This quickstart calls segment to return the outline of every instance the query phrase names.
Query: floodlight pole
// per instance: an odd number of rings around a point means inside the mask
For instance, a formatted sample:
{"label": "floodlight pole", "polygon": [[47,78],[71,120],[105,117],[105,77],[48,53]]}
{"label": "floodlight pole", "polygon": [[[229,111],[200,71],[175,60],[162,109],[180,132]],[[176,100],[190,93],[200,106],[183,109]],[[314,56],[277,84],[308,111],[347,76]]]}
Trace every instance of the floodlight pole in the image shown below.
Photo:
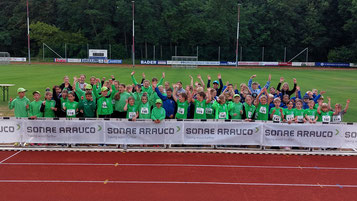
{"label": "floodlight pole", "polygon": [[31,57],[30,53],[31,55],[30,46],[30,38],[29,23],[29,4],[28,0],[26,1],[27,9],[27,34],[28,38],[27,36],[28,40],[28,54],[29,64],[31,64]]}
{"label": "floodlight pole", "polygon": [[239,36],[240,20],[240,8],[241,4],[238,4],[238,9],[237,24],[237,34],[236,49],[236,67],[238,67],[238,56],[239,40]]}
{"label": "floodlight pole", "polygon": [[132,65],[133,69],[135,66],[135,29],[134,25],[135,21],[135,1],[132,1],[132,61],[133,65],[132,63],[133,67]]}

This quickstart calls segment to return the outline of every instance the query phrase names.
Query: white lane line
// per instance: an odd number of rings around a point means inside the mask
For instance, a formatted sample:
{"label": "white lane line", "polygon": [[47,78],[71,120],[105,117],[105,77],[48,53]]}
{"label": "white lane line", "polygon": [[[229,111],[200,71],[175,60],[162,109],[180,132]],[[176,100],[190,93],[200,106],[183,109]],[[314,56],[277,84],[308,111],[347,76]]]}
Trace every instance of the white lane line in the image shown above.
{"label": "white lane line", "polygon": [[0,164],[4,164],[4,162],[15,156],[21,152],[23,151],[19,151],[15,153],[1,161],[0,160]]}
{"label": "white lane line", "polygon": [[305,166],[261,166],[239,165],[226,165],[206,164],[208,165],[200,164],[135,164],[115,163],[111,164],[107,163],[2,163],[2,165],[15,165],[22,166],[20,165],[29,166],[116,166],[127,166],[150,167],[200,167],[223,168],[253,168],[276,169],[304,169],[327,170],[357,170],[357,168],[349,167],[343,168],[345,167],[325,167],[309,166],[303,167]]}
{"label": "white lane line", "polygon": [[344,188],[357,188],[357,185],[353,184],[348,184],[344,185],[336,184],[335,185],[331,184],[304,184],[282,183],[255,183],[227,182],[217,182],[183,181],[112,181],[108,180],[102,181],[97,180],[95,181],[87,180],[89,181],[81,180],[0,180],[0,183],[103,183],[108,184],[106,183],[117,184],[186,184],[209,185],[231,185],[254,186],[275,186],[298,187],[317,187],[321,188],[321,187]]}

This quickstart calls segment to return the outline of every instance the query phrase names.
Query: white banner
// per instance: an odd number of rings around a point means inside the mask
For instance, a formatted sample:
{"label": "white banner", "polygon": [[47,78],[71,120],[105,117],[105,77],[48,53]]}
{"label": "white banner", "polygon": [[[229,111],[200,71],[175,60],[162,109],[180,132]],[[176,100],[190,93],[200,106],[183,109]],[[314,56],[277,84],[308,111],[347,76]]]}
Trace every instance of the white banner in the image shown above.
{"label": "white banner", "polygon": [[207,145],[260,145],[261,141],[262,125],[261,123],[255,123],[233,122],[184,122],[184,144]]}
{"label": "white banner", "polygon": [[171,122],[169,121],[158,124],[148,121],[141,122],[119,121],[117,122],[113,121],[105,122],[106,144],[183,144],[183,133],[182,135],[183,123],[181,122]]}
{"label": "white banner", "polygon": [[10,143],[21,142],[21,120],[1,120],[0,123],[0,143]]}
{"label": "white banner", "polygon": [[24,125],[23,129],[24,133],[23,140],[28,143],[65,143],[98,144],[104,144],[104,131],[103,133],[104,123],[101,121],[85,121],[73,120],[69,121],[63,120],[27,120],[29,121],[24,121]]}

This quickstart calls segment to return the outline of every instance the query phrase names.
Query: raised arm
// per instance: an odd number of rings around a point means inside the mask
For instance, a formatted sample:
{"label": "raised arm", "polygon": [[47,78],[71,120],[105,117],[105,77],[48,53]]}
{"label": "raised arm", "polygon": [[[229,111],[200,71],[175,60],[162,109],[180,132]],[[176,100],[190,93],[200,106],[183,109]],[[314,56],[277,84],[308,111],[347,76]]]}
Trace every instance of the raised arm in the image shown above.
{"label": "raised arm", "polygon": [[204,89],[205,87],[205,85],[203,80],[200,74],[196,77],[200,80],[201,84],[201,85]]}
{"label": "raised arm", "polygon": [[268,80],[265,86],[263,86],[267,89],[269,89],[271,81],[271,74],[269,74]]}
{"label": "raised arm", "polygon": [[190,75],[189,74],[190,80],[190,86],[193,87],[193,77]]}
{"label": "raised arm", "polygon": [[346,113],[350,103],[350,99],[349,98],[346,102],[346,107],[345,105],[344,112]]}
{"label": "raised arm", "polygon": [[131,75],[132,81],[134,85],[137,85],[138,83],[135,78],[134,75],[135,75],[135,71],[132,71]]}
{"label": "raised arm", "polygon": [[207,84],[207,88],[210,88],[211,76],[209,75],[207,75],[208,80]]}
{"label": "raised arm", "polygon": [[280,83],[279,81],[277,88],[275,89],[278,91],[280,91],[281,84],[284,82],[284,77],[281,77],[280,79]]}
{"label": "raised arm", "polygon": [[162,73],[162,78],[159,80],[158,85],[158,86],[163,84],[163,83],[165,76],[165,72]]}

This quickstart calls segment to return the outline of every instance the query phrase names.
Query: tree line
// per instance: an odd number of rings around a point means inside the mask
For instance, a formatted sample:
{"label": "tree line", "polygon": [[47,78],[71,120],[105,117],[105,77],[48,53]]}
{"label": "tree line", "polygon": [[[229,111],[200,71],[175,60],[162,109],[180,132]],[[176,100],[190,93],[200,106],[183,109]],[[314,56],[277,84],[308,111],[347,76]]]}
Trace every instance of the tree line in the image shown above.
{"label": "tree line", "polygon": [[[309,47],[309,61],[349,62],[357,61],[357,1],[341,0],[241,0],[240,34],[239,45],[243,47],[245,54],[253,54],[251,47],[259,48],[266,47],[268,56],[280,59],[284,46],[297,52],[303,47]],[[170,47],[170,52],[176,46],[187,48],[194,52],[197,46],[206,48],[202,53],[205,58],[217,59],[217,47],[222,47],[222,59],[234,59],[237,22],[237,1],[233,0],[135,0],[135,21],[136,47],[161,46]],[[29,0],[31,27],[32,52],[36,56],[41,54],[42,42],[54,47],[65,43],[78,45],[77,50],[72,47],[73,54],[86,54],[85,44],[98,47],[108,44],[116,45],[112,51],[123,57],[130,57],[132,34],[132,5],[131,0]],[[27,55],[26,0],[0,0],[0,51],[7,51],[13,55],[22,56]]]}

